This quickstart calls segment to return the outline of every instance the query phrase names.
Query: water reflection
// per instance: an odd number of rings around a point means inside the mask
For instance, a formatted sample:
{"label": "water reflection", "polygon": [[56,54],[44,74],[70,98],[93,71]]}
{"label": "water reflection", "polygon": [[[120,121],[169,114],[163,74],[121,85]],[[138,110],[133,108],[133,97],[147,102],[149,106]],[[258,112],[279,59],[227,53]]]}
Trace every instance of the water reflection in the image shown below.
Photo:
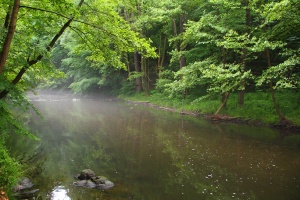
{"label": "water reflection", "polygon": [[[53,188],[60,190],[70,199],[173,199],[257,199],[300,199],[299,189],[300,183],[300,155],[299,148],[300,140],[298,136],[282,138],[279,132],[266,128],[253,127],[233,124],[219,124],[207,122],[194,117],[185,116],[141,107],[99,100],[83,99],[74,101],[75,97],[59,99],[55,96],[55,100],[37,101],[33,102],[45,116],[44,123],[32,113],[29,123],[30,128],[39,135],[41,141],[36,143],[43,152],[43,165],[40,173],[36,175],[35,182],[40,188],[41,196],[54,192]],[[105,192],[94,189],[79,189],[72,185],[74,175],[86,168],[90,168],[97,174],[106,176],[115,183],[115,187]],[[54,183],[61,183],[65,188],[56,188]],[[29,143],[19,142],[18,147],[24,143],[23,151]]]}
{"label": "water reflection", "polygon": [[72,199],[68,196],[68,192],[70,192],[63,186],[56,186],[53,190],[50,195],[50,199],[53,200],[70,200]]}

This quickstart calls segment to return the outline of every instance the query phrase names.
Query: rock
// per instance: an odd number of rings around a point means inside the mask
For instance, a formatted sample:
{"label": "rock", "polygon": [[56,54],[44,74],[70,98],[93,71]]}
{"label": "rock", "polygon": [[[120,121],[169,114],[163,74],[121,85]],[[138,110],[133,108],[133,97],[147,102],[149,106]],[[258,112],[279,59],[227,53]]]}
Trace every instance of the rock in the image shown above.
{"label": "rock", "polygon": [[17,199],[26,199],[34,197],[38,194],[36,194],[39,190],[40,189],[26,190],[33,186],[33,184],[29,178],[25,177],[24,177],[19,180],[17,185],[13,187],[16,193],[12,194],[14,196],[19,198]]}
{"label": "rock", "polygon": [[30,180],[30,179],[26,177],[22,177],[24,178],[21,178],[18,182],[17,186],[14,186],[15,191],[18,191],[23,190],[29,188],[30,188],[34,185],[33,184]]}
{"label": "rock", "polygon": [[89,180],[87,180],[84,186],[84,187],[89,188],[95,188],[96,186],[96,185],[93,181]]}
{"label": "rock", "polygon": [[106,177],[102,176],[96,176],[91,179],[95,184],[96,182],[96,187],[100,189],[104,189],[103,190],[111,188],[114,186],[113,182],[109,181]]}
{"label": "rock", "polygon": [[81,181],[77,181],[73,183],[76,187],[77,186],[83,187],[85,185],[86,181],[87,180],[79,180]]}
{"label": "rock", "polygon": [[75,177],[80,180],[73,183],[76,186],[84,187],[89,188],[97,188],[103,190],[105,190],[114,187],[114,183],[110,181],[104,176],[96,176],[94,172],[93,171],[89,169],[84,169],[86,170],[82,170],[82,172],[78,175]]}
{"label": "rock", "polygon": [[96,176],[90,179],[92,180],[92,181],[97,184],[104,184],[106,180],[108,180],[106,177],[102,176]]}
{"label": "rock", "polygon": [[94,172],[90,169],[86,169],[82,170],[80,174],[77,178],[80,180],[88,180],[95,176],[96,176]]}
{"label": "rock", "polygon": [[18,197],[20,199],[25,199],[35,197],[37,192],[40,190],[38,189],[33,189],[35,190],[25,191],[19,192],[12,195],[13,196]]}
{"label": "rock", "polygon": [[73,183],[76,187],[77,186],[88,188],[95,188],[96,187],[96,183],[92,182],[94,181],[88,180],[79,180],[81,181],[77,181]]}
{"label": "rock", "polygon": [[98,184],[95,186],[99,189],[104,190],[109,189],[113,187],[114,187],[114,183],[108,180],[105,180],[104,184]]}

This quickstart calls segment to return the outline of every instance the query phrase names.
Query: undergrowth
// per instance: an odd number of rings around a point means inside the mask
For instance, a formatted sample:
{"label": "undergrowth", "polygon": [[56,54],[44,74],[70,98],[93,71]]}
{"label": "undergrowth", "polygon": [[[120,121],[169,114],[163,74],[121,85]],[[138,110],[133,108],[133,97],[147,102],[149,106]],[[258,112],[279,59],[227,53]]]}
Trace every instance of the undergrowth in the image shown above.
{"label": "undergrowth", "polygon": [[[258,120],[268,124],[275,124],[279,122],[279,119],[276,113],[273,102],[271,96],[268,92],[257,92],[253,93],[245,93],[244,106],[238,106],[238,94],[230,94],[226,106],[221,110],[220,114],[227,115],[235,117],[240,117],[247,119]],[[221,97],[215,97],[204,99],[200,101],[195,101],[196,98],[189,96],[184,98],[176,97],[172,98],[160,93],[153,91],[148,97],[142,93],[136,94],[130,96],[126,96],[122,95],[118,97],[126,100],[137,101],[148,101],[151,103],[162,106],[175,108],[179,111],[183,110],[188,111],[193,111],[198,112],[201,114],[214,114],[220,106],[221,102]],[[281,112],[287,119],[291,121],[296,125],[300,126],[300,96],[296,93],[285,91],[283,92],[277,92],[275,96],[279,106]]]}

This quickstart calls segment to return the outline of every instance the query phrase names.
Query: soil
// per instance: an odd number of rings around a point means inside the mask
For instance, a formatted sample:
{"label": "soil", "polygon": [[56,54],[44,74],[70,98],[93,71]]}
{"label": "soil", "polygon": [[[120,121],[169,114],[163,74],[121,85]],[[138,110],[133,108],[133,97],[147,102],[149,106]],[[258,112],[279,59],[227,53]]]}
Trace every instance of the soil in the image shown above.
{"label": "soil", "polygon": [[0,191],[0,200],[8,200],[8,199],[4,191]]}

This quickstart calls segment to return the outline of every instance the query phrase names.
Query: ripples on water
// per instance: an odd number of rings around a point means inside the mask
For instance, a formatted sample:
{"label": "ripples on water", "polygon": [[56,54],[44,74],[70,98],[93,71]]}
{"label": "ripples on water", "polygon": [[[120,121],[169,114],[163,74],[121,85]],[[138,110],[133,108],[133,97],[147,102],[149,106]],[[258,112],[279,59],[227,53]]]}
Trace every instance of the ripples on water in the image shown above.
{"label": "ripples on water", "polygon": [[[198,118],[141,107],[124,103],[98,99],[79,98],[68,95],[63,96],[51,95],[53,96],[34,97],[32,102],[41,112],[45,118],[44,122],[32,112],[28,113],[28,126],[42,140],[38,141],[17,140],[15,154],[38,154],[33,163],[31,175],[40,191],[39,195],[53,200],[66,199],[168,199],[270,199],[300,199],[299,189],[300,183],[300,136],[293,134],[283,138],[279,131],[267,128],[233,124],[226,124],[212,123]],[[102,191],[95,189],[77,188],[72,185],[74,175],[86,168],[90,168],[97,174],[107,176],[116,186],[108,191]]]}

